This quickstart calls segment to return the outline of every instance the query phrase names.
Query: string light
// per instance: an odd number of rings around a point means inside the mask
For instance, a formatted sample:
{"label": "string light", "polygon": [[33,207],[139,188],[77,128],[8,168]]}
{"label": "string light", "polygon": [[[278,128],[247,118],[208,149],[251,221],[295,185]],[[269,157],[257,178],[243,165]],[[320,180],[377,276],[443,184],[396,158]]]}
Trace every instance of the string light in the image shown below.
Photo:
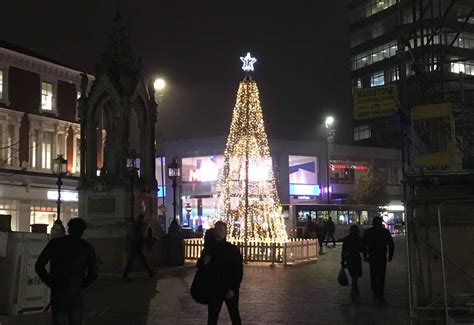
{"label": "string light", "polygon": [[254,71],[254,69],[253,64],[257,61],[256,58],[251,57],[249,51],[245,57],[240,57],[240,59],[243,63],[242,70],[247,72],[250,71]]}
{"label": "string light", "polygon": [[[259,93],[256,81],[246,77],[240,84],[237,94],[237,100],[235,105],[229,134],[224,155],[224,165],[220,173],[217,189],[216,211],[210,215],[210,222],[215,223],[218,219],[228,223],[230,239],[237,240],[283,242],[288,239],[273,172],[267,137],[264,126],[264,121],[259,99]],[[248,170],[245,169],[248,162]]]}

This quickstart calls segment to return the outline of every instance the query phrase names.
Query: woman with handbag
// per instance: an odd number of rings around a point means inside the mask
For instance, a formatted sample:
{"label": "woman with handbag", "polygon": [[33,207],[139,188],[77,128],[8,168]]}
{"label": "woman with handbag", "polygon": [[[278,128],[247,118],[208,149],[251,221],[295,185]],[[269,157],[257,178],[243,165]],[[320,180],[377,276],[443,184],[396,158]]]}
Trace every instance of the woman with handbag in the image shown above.
{"label": "woman with handbag", "polygon": [[205,232],[204,243],[204,248],[202,252],[200,257],[197,262],[197,270],[193,282],[191,286],[191,295],[196,302],[203,304],[208,304],[211,291],[211,280],[210,275],[209,264],[211,260],[211,253],[215,245],[216,241],[213,231],[215,229],[209,229]]}
{"label": "woman with handbag", "polygon": [[362,239],[359,235],[360,231],[357,225],[352,225],[349,231],[349,235],[344,238],[343,242],[341,258],[341,264],[348,269],[352,279],[352,283],[350,296],[353,301],[358,301],[360,293],[358,286],[358,278],[362,276],[362,269],[361,254],[363,250],[363,243]]}

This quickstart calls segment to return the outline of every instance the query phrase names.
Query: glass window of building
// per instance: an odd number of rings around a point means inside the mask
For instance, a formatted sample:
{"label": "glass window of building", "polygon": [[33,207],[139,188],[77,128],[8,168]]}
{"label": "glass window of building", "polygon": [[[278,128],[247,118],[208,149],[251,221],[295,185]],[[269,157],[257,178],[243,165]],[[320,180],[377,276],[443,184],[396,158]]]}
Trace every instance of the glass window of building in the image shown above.
{"label": "glass window of building", "polygon": [[15,159],[17,155],[17,149],[16,151],[17,143],[15,143],[15,130],[14,126],[10,124],[9,126],[8,124],[7,146],[7,157],[6,161],[8,165],[12,165],[15,163]]}
{"label": "glass window of building", "polygon": [[361,53],[351,58],[352,65],[351,69],[356,70],[391,57],[395,56],[398,48],[398,45],[396,41],[393,41],[372,49],[366,52]]}
{"label": "glass window of building", "polygon": [[393,82],[399,80],[399,70],[398,66],[393,66],[395,67],[391,67],[389,71],[389,78],[390,82]]}
{"label": "glass window of building", "polygon": [[370,125],[365,125],[363,126],[355,127],[353,131],[353,135],[354,141],[358,141],[366,139],[369,139],[371,136],[371,130]]}
{"label": "glass window of building", "polygon": [[385,84],[384,73],[383,71],[379,71],[381,72],[377,72],[371,75],[371,87],[380,86]]}
{"label": "glass window of building", "polygon": [[76,149],[75,166],[75,172],[79,172],[80,170],[80,138],[78,137],[77,136],[75,140],[76,142]]}
{"label": "glass window of building", "polygon": [[365,18],[373,15],[379,12],[387,9],[392,6],[396,4],[397,0],[370,0],[365,2],[352,10],[350,16],[350,22],[352,23]]}
{"label": "glass window of building", "polygon": [[[30,208],[30,224],[48,224],[47,232],[50,233],[52,227],[56,218],[57,212],[56,205],[53,203],[46,205],[42,202],[41,204],[33,205]],[[62,215],[63,222],[66,223],[64,216]]]}
{"label": "glass window of building", "polygon": [[42,153],[42,163],[41,168],[46,169],[51,169],[52,152],[53,140],[53,136],[54,138],[53,132],[43,132]]}
{"label": "glass window of building", "polygon": [[51,111],[53,110],[53,85],[50,83],[46,82],[42,82],[41,85],[41,108],[42,110]]}
{"label": "glass window of building", "polygon": [[0,69],[0,99],[3,99],[3,77],[4,73],[3,75],[3,70]]}

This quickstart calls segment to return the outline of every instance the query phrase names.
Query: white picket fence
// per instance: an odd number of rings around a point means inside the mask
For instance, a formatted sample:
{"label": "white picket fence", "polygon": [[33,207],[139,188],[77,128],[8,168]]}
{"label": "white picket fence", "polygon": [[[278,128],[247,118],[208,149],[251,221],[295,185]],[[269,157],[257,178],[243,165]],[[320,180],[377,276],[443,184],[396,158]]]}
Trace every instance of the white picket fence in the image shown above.
{"label": "white picket fence", "polygon": [[[250,262],[260,262],[281,263],[285,265],[290,264],[309,261],[316,260],[318,255],[318,243],[317,239],[291,239],[283,243],[254,241],[229,241],[238,247],[245,261]],[[200,256],[201,252],[204,247],[204,241],[201,237],[196,239],[184,239],[185,260],[197,260]]]}

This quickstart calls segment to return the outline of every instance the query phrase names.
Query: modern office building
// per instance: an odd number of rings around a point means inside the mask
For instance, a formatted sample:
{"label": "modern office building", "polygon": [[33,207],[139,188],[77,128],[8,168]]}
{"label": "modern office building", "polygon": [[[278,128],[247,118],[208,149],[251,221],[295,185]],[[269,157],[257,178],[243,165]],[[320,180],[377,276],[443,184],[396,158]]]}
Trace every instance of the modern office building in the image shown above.
{"label": "modern office building", "polygon": [[[386,111],[381,110],[372,115],[359,112],[354,104],[354,141],[356,145],[365,145],[383,147],[399,147],[403,144],[400,130],[402,123],[407,124],[412,117],[414,134],[409,144],[415,156],[421,151],[436,152],[451,145],[464,156],[472,155],[472,121],[474,106],[474,0],[350,0],[349,4],[350,14],[350,39],[351,75],[354,98],[363,96],[367,101],[375,98],[372,88],[387,89],[386,96],[372,108],[381,108],[388,103],[382,101],[392,98],[392,110]],[[423,109],[421,114],[413,114],[412,107],[431,104],[449,103],[448,109],[444,106],[434,106]],[[449,143],[441,143],[439,138],[447,138]],[[407,127],[409,137],[412,128]]]}
{"label": "modern office building", "polygon": [[[12,215],[12,231],[30,231],[30,224],[49,224],[48,232],[57,216],[56,206],[57,194],[56,176],[52,171],[52,161],[61,153],[67,160],[68,176],[64,177],[63,182],[61,219],[66,222],[78,214],[78,198],[76,190],[79,172],[80,156],[79,147],[80,127],[76,120],[78,91],[82,72],[65,66],[22,47],[2,41],[0,45],[0,214]],[[94,76],[87,76],[92,81]]]}

